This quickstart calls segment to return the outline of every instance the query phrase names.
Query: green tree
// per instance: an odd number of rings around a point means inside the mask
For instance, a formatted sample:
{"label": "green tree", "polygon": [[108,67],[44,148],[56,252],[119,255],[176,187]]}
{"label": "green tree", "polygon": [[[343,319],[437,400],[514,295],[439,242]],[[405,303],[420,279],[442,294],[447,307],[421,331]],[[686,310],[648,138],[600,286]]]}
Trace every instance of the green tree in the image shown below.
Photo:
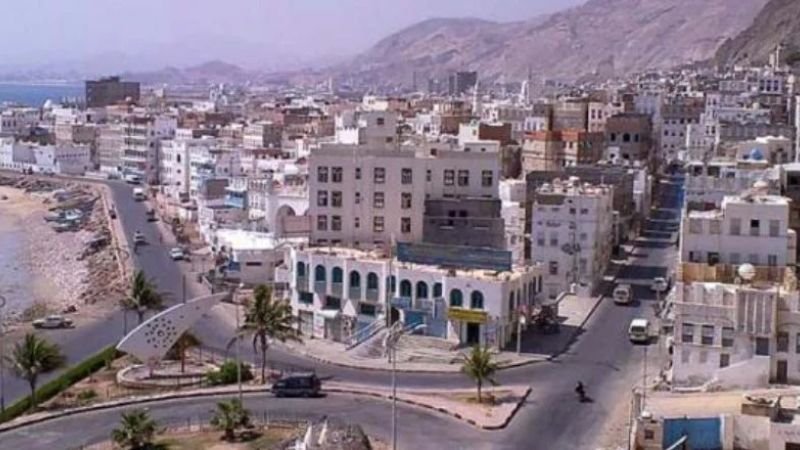
{"label": "green tree", "polygon": [[292,314],[291,307],[287,302],[273,299],[271,287],[259,285],[255,290],[253,299],[246,310],[244,323],[239,330],[240,335],[252,335],[253,352],[260,353],[261,359],[261,374],[262,382],[266,382],[266,353],[269,347],[269,342],[274,339],[284,342],[288,340],[300,341],[300,333],[295,327],[296,320]]}
{"label": "green tree", "polygon": [[114,442],[124,448],[134,450],[145,449],[151,447],[153,438],[156,432],[157,425],[146,410],[142,409],[137,409],[131,411],[122,413],[119,426],[111,432],[111,437]]}
{"label": "green tree", "polygon": [[137,315],[139,324],[143,322],[146,311],[160,309],[164,302],[164,295],[158,292],[153,282],[147,278],[143,271],[139,270],[135,273],[133,278],[128,296],[122,300],[122,305],[125,309],[135,311]]}
{"label": "green tree", "polygon": [[217,403],[217,407],[209,424],[224,432],[223,438],[228,441],[233,440],[236,436],[236,431],[241,428],[245,428],[250,426],[250,412],[242,406],[241,402],[237,398],[221,401]]}
{"label": "green tree", "polygon": [[186,354],[189,349],[198,347],[201,345],[201,341],[193,333],[186,331],[180,336],[168,353],[168,358],[179,360],[181,365],[181,373],[185,373]]}
{"label": "green tree", "polygon": [[482,401],[482,385],[487,381],[493,385],[498,384],[494,378],[494,376],[498,369],[497,364],[493,361],[493,357],[488,347],[482,347],[477,345],[472,348],[470,355],[462,355],[463,360],[461,369],[463,373],[476,382],[477,390],[477,399],[480,404]]}
{"label": "green tree", "polygon": [[27,333],[21,342],[16,343],[12,352],[6,359],[16,376],[27,381],[31,390],[31,409],[36,407],[36,386],[40,375],[51,372],[64,366],[66,360],[59,346],[32,333]]}

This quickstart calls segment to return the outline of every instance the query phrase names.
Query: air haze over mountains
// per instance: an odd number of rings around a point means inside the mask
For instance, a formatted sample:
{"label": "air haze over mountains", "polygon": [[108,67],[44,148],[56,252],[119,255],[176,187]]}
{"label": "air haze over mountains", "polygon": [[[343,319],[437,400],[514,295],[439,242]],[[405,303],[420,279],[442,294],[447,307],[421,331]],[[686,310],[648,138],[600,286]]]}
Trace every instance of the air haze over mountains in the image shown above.
{"label": "air haze over mountains", "polygon": [[795,64],[800,64],[800,0],[770,0],[758,15],[750,26],[733,39],[724,43],[718,51],[715,60],[718,64],[725,66],[750,63],[763,64],[768,62],[770,53],[780,44],[784,44],[785,48],[783,55],[784,59]]}
{"label": "air haze over mountains", "polygon": [[[110,51],[89,58],[55,61],[37,65],[0,67],[0,73],[23,79],[59,78],[76,79],[114,73],[149,83],[238,82],[256,79],[263,73],[293,71],[301,73],[312,67],[319,76],[345,77],[369,83],[410,84],[415,75],[420,82],[430,77],[440,77],[457,70],[477,70],[483,79],[524,79],[530,69],[535,75],[572,80],[595,75],[606,77],[649,69],[669,68],[681,64],[713,58],[722,43],[731,39],[721,51],[724,58],[742,59],[744,54],[762,56],[770,44],[754,49],[751,40],[771,42],[775,39],[756,37],[771,28],[763,24],[783,20],[771,35],[791,34],[792,18],[797,22],[798,12],[782,10],[798,7],[798,0],[589,0],[583,4],[558,12],[512,22],[494,21],[475,18],[440,18],[424,20],[381,39],[367,50],[354,57],[333,56],[312,56],[311,49],[302,56],[288,49],[251,42],[232,35],[211,34],[150,47],[158,50],[151,54],[129,51]],[[762,9],[761,24],[747,30]],[[309,31],[298,25],[298,32]]]}

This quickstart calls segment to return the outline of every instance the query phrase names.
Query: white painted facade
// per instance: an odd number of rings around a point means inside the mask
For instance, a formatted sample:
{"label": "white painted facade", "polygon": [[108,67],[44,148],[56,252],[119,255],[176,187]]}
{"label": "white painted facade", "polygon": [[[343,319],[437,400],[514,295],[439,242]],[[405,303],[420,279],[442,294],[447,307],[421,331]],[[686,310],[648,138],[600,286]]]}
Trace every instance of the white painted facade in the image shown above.
{"label": "white painted facade", "polygon": [[387,111],[371,110],[369,111],[345,111],[335,117],[335,142],[340,144],[359,145],[370,145],[375,146],[397,144],[397,130],[398,118],[396,113]]}
{"label": "white painted facade", "polygon": [[173,138],[177,124],[176,118],[163,116],[143,117],[132,116],[126,119],[123,126],[122,147],[122,156],[121,160],[123,172],[139,175],[149,183],[157,183],[159,179],[159,155],[162,140]]}
{"label": "white painted facade", "polygon": [[[340,248],[314,248],[310,249],[292,249],[286,265],[293,311],[300,319],[300,326],[304,334],[314,337],[346,342],[359,330],[378,320],[385,320],[386,303],[391,298],[401,321],[426,324],[425,334],[441,337],[455,343],[464,344],[480,343],[498,349],[509,341],[516,324],[520,304],[533,305],[540,286],[541,266],[530,266],[505,272],[474,270],[448,270],[433,266],[396,262],[379,253]],[[472,316],[475,322],[454,319],[464,311]],[[393,283],[393,292],[387,292]]]}
{"label": "white painted facade", "polygon": [[600,280],[610,259],[612,249],[614,212],[612,206],[613,188],[605,185],[595,186],[588,184],[581,184],[577,178],[562,182],[558,180],[552,184],[545,184],[538,189],[532,205],[531,218],[531,237],[532,259],[543,266],[545,271],[543,292],[551,298],[556,298],[560,293],[569,291],[571,285],[577,283],[592,287]]}

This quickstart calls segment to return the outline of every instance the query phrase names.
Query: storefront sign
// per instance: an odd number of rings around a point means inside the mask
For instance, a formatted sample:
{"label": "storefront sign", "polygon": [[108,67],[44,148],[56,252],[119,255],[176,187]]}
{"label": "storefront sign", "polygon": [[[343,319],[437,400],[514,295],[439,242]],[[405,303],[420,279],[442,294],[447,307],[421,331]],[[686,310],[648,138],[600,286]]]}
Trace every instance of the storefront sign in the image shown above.
{"label": "storefront sign", "polygon": [[459,308],[454,308],[452,307],[448,309],[448,320],[455,320],[463,322],[480,323],[485,323],[487,320],[487,312],[479,310],[474,310]]}

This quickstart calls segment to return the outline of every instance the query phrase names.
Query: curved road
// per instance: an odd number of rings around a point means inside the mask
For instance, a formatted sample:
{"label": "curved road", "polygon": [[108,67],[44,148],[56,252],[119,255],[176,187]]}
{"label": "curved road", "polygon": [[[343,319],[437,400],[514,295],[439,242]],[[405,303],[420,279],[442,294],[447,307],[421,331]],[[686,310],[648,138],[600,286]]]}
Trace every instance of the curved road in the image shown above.
{"label": "curved road", "polygon": [[[508,428],[501,432],[478,432],[482,435],[501,436],[500,442],[493,442],[490,448],[595,449],[607,418],[625,408],[630,390],[640,381],[643,353],[642,347],[631,345],[627,337],[627,327],[633,317],[652,317],[653,294],[645,287],[635,286],[636,303],[630,307],[621,307],[604,300],[569,350],[554,361],[504,370],[497,376],[500,384],[526,384],[534,387],[530,397]],[[656,239],[671,237],[678,227],[682,197],[683,177],[674,177],[660,186],[660,209],[654,211],[637,246],[637,255],[619,268],[619,278],[637,279],[645,284],[654,277],[667,275],[676,261],[676,249],[668,241]],[[181,298],[181,272],[178,265],[169,259],[166,247],[159,245],[154,225],[145,221],[145,205],[133,201],[130,187],[121,183],[110,183],[119,216],[128,236],[138,229],[145,233],[150,244],[134,255],[137,264],[177,301]],[[106,321],[81,329],[51,332],[74,361],[119,338],[122,331],[121,313],[116,313]],[[391,377],[387,372],[358,370],[321,364],[279,350],[270,350],[268,358],[273,366],[315,370],[318,374],[343,381],[376,385],[388,385]],[[460,374],[440,374],[400,373],[397,382],[401,387],[462,387],[472,385]],[[224,348],[233,332],[230,326],[211,314],[195,327],[204,343],[215,349]],[[483,442],[461,427],[458,433],[444,435],[452,448],[477,448],[473,444]],[[429,415],[409,414],[400,423],[411,428],[408,433],[400,433],[403,438],[413,438],[417,429],[438,420]],[[584,381],[593,403],[578,403],[572,390],[578,380]],[[349,408],[334,408],[331,414],[357,422],[360,413]],[[11,393],[18,396],[26,393],[25,385],[15,380],[11,385]],[[658,355],[655,346],[651,346],[648,365],[655,367]],[[333,397],[313,406],[314,413],[322,411]],[[3,446],[7,436],[0,435]],[[453,423],[442,428],[451,429]]]}

